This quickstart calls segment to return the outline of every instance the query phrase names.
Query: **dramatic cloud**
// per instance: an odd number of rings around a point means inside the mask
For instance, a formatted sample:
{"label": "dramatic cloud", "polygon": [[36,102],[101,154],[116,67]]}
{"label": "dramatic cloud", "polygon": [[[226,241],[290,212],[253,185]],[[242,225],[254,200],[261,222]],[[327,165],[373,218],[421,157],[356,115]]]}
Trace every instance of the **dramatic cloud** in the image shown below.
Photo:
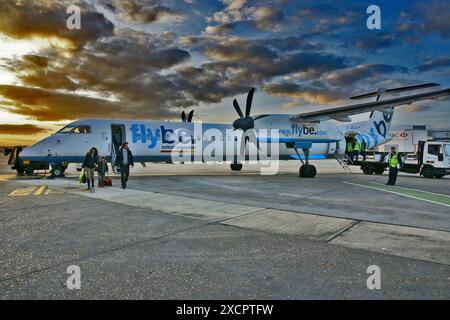
{"label": "dramatic cloud", "polygon": [[340,100],[346,98],[344,91],[339,91],[322,86],[301,85],[292,83],[281,83],[279,84],[270,84],[265,86],[264,90],[267,94],[291,98],[296,100],[300,100],[305,101],[309,103],[318,103],[323,104],[331,102],[335,102]]}
{"label": "dramatic cloud", "polygon": [[370,34],[365,33],[357,37],[352,37],[346,41],[345,45],[352,45],[361,50],[368,52],[377,52],[378,50],[385,49],[401,44],[401,41],[393,34],[386,34],[388,33],[378,34],[379,33],[374,34],[370,33]]}
{"label": "dramatic cloud", "polygon": [[450,56],[446,57],[444,57],[436,59],[431,59],[416,67],[417,72],[424,72],[429,71],[435,69],[439,69],[439,70],[450,67]]}
{"label": "dramatic cloud", "polygon": [[[325,4],[309,1],[286,1],[232,0],[210,1],[171,0],[167,1],[145,0],[81,0],[76,2],[82,9],[82,30],[66,29],[67,6],[75,2],[71,0],[11,0],[2,2],[0,14],[0,111],[44,122],[70,120],[81,118],[138,118],[177,119],[182,109],[198,106],[206,113],[211,104],[220,104],[225,99],[246,93],[251,86],[259,87],[262,99],[276,95],[281,105],[324,104],[335,103],[357,93],[378,88],[423,82],[422,73],[432,70],[437,82],[447,82],[450,62],[447,54],[448,22],[448,4],[442,1],[412,2],[406,6],[399,5],[402,15],[383,16],[383,31],[368,31],[365,26],[366,7],[357,1],[350,2],[332,1]],[[266,107],[277,113],[279,105]],[[427,48],[423,54],[416,48]]]}
{"label": "dramatic cloud", "polygon": [[397,31],[407,35],[409,37],[416,39],[425,32],[433,32],[438,34],[442,37],[446,38],[450,38],[450,2],[437,0],[432,0],[430,1],[414,3],[408,10],[401,13],[400,20],[397,26]]}
{"label": "dramatic cloud", "polygon": [[2,1],[0,13],[0,31],[7,36],[18,39],[38,37],[47,38],[57,38],[67,40],[70,44],[72,48],[77,49],[81,47],[89,41],[94,41],[102,37],[108,36],[112,34],[114,27],[102,14],[95,12],[93,8],[85,3],[82,7],[83,26],[81,30],[69,30],[66,26],[66,22],[67,16],[66,11],[69,4],[67,1],[56,1],[10,0],[12,1]]}
{"label": "dramatic cloud", "polygon": [[388,78],[394,73],[407,73],[408,69],[399,66],[395,66],[380,64],[376,64],[372,65],[368,64],[361,64],[354,67],[330,73],[325,78],[328,82],[334,85],[343,86],[348,86],[357,84],[357,82],[362,81],[369,81],[374,84],[379,81],[383,79]]}
{"label": "dramatic cloud", "polygon": [[127,22],[137,24],[142,23],[147,24],[166,19],[182,17],[182,14],[156,1],[150,0],[138,1],[140,0],[129,0],[125,1],[121,0],[101,0],[100,4],[118,14],[119,18]]}
{"label": "dramatic cloud", "polygon": [[18,125],[0,124],[0,135],[33,135],[49,131],[48,129],[29,124]]}
{"label": "dramatic cloud", "polygon": [[266,6],[260,6],[262,7],[257,7],[254,11],[252,15],[252,19],[256,27],[260,29],[267,30],[271,29],[276,28],[284,21],[285,17],[283,11],[277,8]]}
{"label": "dramatic cloud", "polygon": [[335,32],[344,28],[353,26],[363,22],[365,16],[360,13],[366,10],[362,8],[360,9],[350,8],[346,7],[344,10],[336,6],[325,4],[319,4],[321,5],[307,6],[303,6],[299,8],[293,18],[295,20],[300,24],[302,28],[311,32],[330,33]]}

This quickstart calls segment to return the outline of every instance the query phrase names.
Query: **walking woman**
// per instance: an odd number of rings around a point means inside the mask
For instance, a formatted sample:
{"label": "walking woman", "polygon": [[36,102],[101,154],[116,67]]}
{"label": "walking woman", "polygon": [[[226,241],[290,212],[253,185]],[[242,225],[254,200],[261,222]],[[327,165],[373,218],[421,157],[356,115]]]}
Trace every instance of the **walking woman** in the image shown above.
{"label": "walking woman", "polygon": [[94,180],[95,170],[98,163],[98,150],[95,148],[91,148],[89,152],[86,155],[83,163],[82,168],[84,168],[85,173],[88,186],[88,191],[89,189],[91,193],[95,193],[95,187]]}

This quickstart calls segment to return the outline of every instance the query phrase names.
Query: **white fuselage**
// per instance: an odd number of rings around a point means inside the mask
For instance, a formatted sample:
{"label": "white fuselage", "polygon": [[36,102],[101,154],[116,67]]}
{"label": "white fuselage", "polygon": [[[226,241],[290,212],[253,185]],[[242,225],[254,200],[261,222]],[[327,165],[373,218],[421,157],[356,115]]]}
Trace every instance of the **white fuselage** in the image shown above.
{"label": "white fuselage", "polygon": [[[222,160],[232,161],[236,157],[242,156],[241,139],[242,131],[234,131],[231,125],[208,123],[194,123],[159,121],[133,120],[109,120],[89,119],[72,122],[64,129],[56,133],[26,149],[21,153],[20,158],[24,160],[46,162],[50,164],[65,163],[80,163],[90,148],[96,147],[101,155],[105,155],[110,161],[120,142],[127,141],[134,155],[136,162],[163,162],[172,161],[177,158],[182,150],[183,156],[187,155],[191,149],[199,150],[196,160],[209,161],[211,157],[212,143],[216,146],[223,145],[212,152],[216,162],[222,150]],[[272,150],[276,149],[280,160],[298,159],[294,148],[310,148],[311,159],[323,159],[335,154],[345,152],[345,136],[332,121],[327,121],[320,123],[299,123],[291,121],[288,115],[271,115],[255,121],[255,132],[260,145],[265,143],[271,146],[266,148]],[[248,157],[258,154],[257,159],[262,159],[262,148],[258,151],[255,143],[249,143],[244,153]],[[114,129],[120,131],[120,139],[116,138]],[[198,158],[199,153],[203,153],[203,157]],[[230,148],[230,143],[236,145]],[[77,128],[82,127],[81,133]]]}

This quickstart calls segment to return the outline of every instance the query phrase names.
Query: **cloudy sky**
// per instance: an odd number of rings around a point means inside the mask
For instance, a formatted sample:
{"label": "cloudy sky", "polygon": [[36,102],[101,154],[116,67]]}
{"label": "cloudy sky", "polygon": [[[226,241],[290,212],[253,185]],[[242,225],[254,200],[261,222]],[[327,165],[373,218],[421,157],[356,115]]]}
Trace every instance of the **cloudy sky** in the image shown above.
{"label": "cloudy sky", "polygon": [[[0,145],[28,144],[48,134],[72,120],[82,118],[122,118],[177,119],[182,110],[196,109],[196,120],[216,122],[230,122],[237,117],[231,103],[233,98],[244,100],[246,92],[253,86],[258,88],[252,113],[297,113],[304,110],[348,103],[347,97],[371,90],[432,81],[450,87],[450,1],[372,1],[358,0],[354,1],[224,0],[141,0],[86,0],[82,1],[56,0],[1,0],[0,5]],[[396,124],[428,124],[447,128],[450,117],[450,101],[442,101],[404,107],[395,115]],[[366,7],[375,3],[381,7],[382,30],[368,30],[366,26]],[[67,6],[76,3],[82,9],[80,30],[67,30]]]}

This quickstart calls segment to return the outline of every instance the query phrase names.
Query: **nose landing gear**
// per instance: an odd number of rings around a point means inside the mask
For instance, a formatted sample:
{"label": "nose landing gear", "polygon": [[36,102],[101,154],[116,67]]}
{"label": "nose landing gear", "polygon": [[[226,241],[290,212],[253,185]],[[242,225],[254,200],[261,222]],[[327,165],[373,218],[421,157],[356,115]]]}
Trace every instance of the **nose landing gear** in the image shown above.
{"label": "nose landing gear", "polygon": [[243,167],[244,166],[240,163],[235,162],[231,164],[230,167],[232,171],[241,171]]}

